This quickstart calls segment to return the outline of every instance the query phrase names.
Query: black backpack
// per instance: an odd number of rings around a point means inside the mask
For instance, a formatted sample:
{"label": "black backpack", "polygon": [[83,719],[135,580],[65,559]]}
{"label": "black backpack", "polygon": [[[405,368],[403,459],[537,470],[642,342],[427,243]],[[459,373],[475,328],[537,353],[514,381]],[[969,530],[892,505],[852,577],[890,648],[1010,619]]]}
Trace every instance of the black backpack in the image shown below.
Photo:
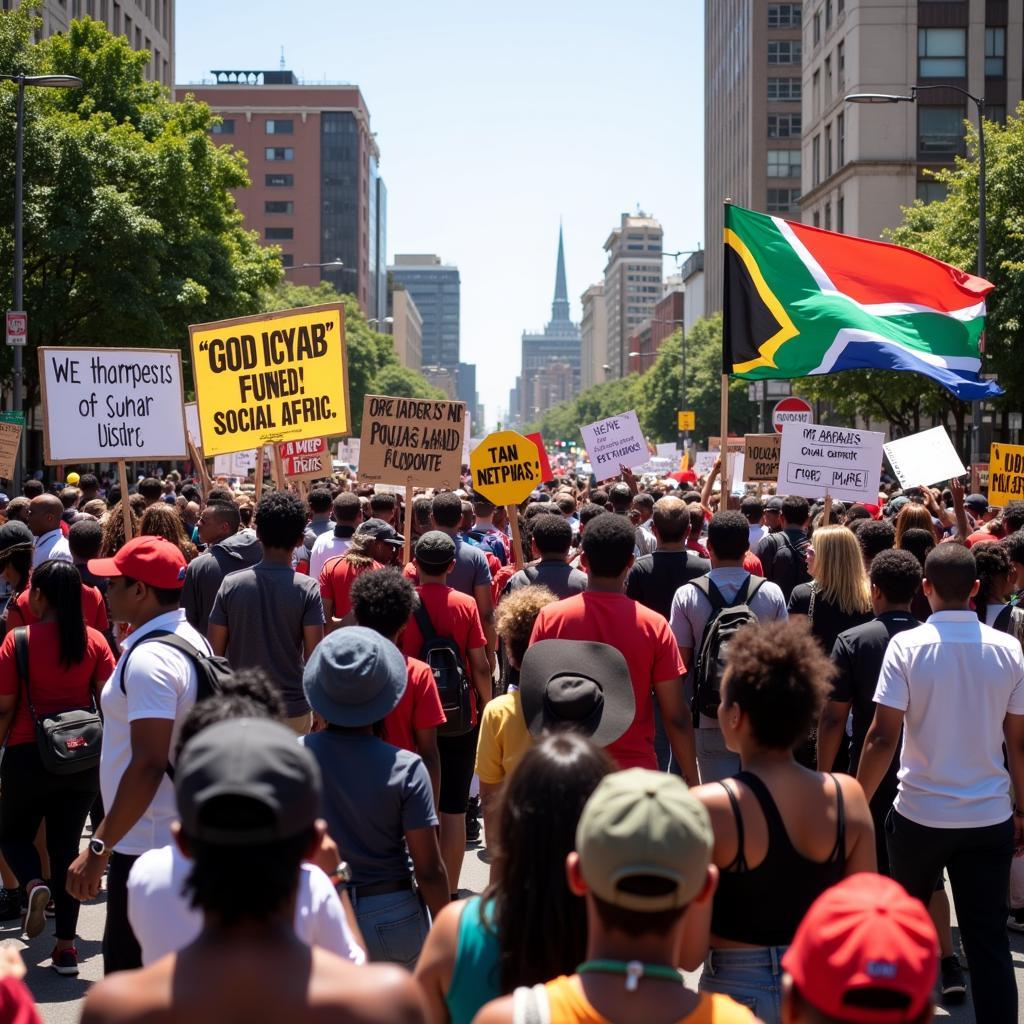
{"label": "black backpack", "polygon": [[994,629],[1008,634],[1024,642],[1024,609],[1011,605],[1006,605],[998,614],[992,625]]}
{"label": "black backpack", "polygon": [[439,736],[455,737],[468,733],[473,728],[471,687],[466,672],[462,653],[453,638],[440,636],[435,630],[427,612],[418,600],[413,612],[423,640],[419,656],[430,668],[437,687],[446,720],[437,730]]}
{"label": "black backpack", "polygon": [[766,580],[749,574],[730,604],[707,574],[688,582],[704,594],[711,605],[712,613],[706,624],[695,659],[695,674],[693,708],[695,725],[701,714],[714,719],[721,701],[721,687],[729,645],[738,630],[744,626],[758,621],[749,604]]}
{"label": "black backpack", "polygon": [[769,573],[771,579],[779,586],[787,600],[795,587],[811,580],[807,562],[806,549],[810,543],[806,538],[796,545],[784,530],[771,535],[775,550],[775,555]]}

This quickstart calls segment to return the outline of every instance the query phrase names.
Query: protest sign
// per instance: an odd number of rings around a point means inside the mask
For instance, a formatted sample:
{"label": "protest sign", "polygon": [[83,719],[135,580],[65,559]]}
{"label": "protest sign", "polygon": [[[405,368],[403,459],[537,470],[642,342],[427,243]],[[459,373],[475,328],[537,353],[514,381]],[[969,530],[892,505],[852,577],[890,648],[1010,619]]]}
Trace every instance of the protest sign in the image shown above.
{"label": "protest sign", "polygon": [[580,427],[584,443],[594,475],[599,482],[618,476],[622,465],[632,469],[648,461],[649,455],[646,441],[640,428],[636,412],[630,411],[586,425]]}
{"label": "protest sign", "polygon": [[547,453],[541,432],[536,432],[525,436],[527,440],[531,441],[537,449],[541,472],[541,481],[545,483],[553,479],[553,474],[551,468],[551,460]]}
{"label": "protest sign", "polygon": [[697,452],[694,459],[694,471],[700,476],[705,476],[711,472],[718,457],[718,451]]}
{"label": "protest sign", "polygon": [[359,438],[350,438],[343,442],[339,442],[338,449],[338,457],[339,461],[346,465],[353,466],[358,470],[361,443]]}
{"label": "protest sign", "polygon": [[988,497],[990,505],[1001,507],[1011,501],[1024,499],[1024,446],[992,443],[990,450],[988,481]]}
{"label": "protest sign", "polygon": [[463,466],[469,466],[471,429],[471,420],[468,408],[465,410],[462,455],[461,457]]}
{"label": "protest sign", "polygon": [[656,445],[656,455],[660,458],[665,458],[671,461],[674,465],[678,464],[683,453],[674,442],[668,442],[666,443],[660,443]]}
{"label": "protest sign", "polygon": [[964,475],[967,471],[943,427],[939,426],[919,433],[898,439],[884,444],[884,452],[893,471],[902,487],[924,486]]}
{"label": "protest sign", "polygon": [[359,477],[362,482],[402,484],[412,486],[457,488],[461,481],[463,434],[465,428],[464,403],[446,400],[430,400],[366,395],[363,409]]}
{"label": "protest sign", "polygon": [[541,484],[542,469],[536,447],[530,440],[514,431],[508,430],[489,434],[471,454],[470,467],[474,493],[478,492],[496,505],[517,505]]}
{"label": "protest sign", "polygon": [[829,494],[835,501],[875,503],[878,499],[884,433],[829,426],[788,422],[782,433],[778,486],[778,494],[819,498]]}
{"label": "protest sign", "polygon": [[344,347],[344,312],[341,304],[328,304],[190,326],[193,369],[204,449],[207,455],[225,454],[262,445],[346,433],[349,428],[347,365]]}
{"label": "protest sign", "polygon": [[728,456],[729,466],[730,495],[737,497],[743,497],[745,493],[745,453],[729,451]]}
{"label": "protest sign", "polygon": [[[727,447],[729,451],[745,452],[745,437],[729,436],[727,439]],[[708,440],[708,447],[710,451],[721,452],[721,436],[711,436]]]}
{"label": "protest sign", "polygon": [[75,462],[176,459],[188,456],[183,407],[181,356],[178,350],[59,347],[39,347],[38,354],[44,416],[44,460],[49,464]]}
{"label": "protest sign", "polygon": [[983,491],[987,492],[989,481],[989,462],[972,464],[970,469],[971,479],[970,491],[973,493],[978,493]]}
{"label": "protest sign", "polygon": [[287,479],[297,480],[308,479],[316,479],[330,476],[332,469],[328,444],[326,437],[284,442],[277,446],[282,465],[283,476]]}
{"label": "protest sign", "polygon": [[250,470],[255,470],[257,463],[257,451],[253,449],[214,457],[213,464],[213,471],[215,476],[232,476],[245,478]]}
{"label": "protest sign", "polygon": [[774,482],[778,480],[781,434],[745,434],[745,462],[744,467],[746,480],[750,482]]}
{"label": "protest sign", "polygon": [[19,453],[23,426],[19,423],[0,420],[0,477],[8,480],[13,478]]}

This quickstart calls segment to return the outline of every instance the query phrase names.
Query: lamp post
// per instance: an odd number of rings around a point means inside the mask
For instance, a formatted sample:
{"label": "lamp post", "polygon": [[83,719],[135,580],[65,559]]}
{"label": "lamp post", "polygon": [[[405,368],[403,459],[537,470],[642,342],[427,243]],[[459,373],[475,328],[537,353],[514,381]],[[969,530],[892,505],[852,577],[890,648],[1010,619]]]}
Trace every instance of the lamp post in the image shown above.
{"label": "lamp post", "polygon": [[[952,90],[975,104],[978,127],[978,211],[977,276],[984,278],[986,271],[986,168],[984,123],[985,98],[975,96],[963,88],[953,85],[936,85],[912,86],[909,95],[871,93],[856,93],[845,96],[845,102],[863,104],[916,103],[920,92],[938,89]],[[981,461],[982,404],[980,398],[971,401],[971,434],[970,457],[972,466]],[[979,356],[983,359],[984,351],[982,346]]]}
{"label": "lamp post", "polygon": [[295,265],[283,268],[284,273],[295,271],[299,269],[319,268],[342,269],[345,265],[339,258],[331,261],[315,263],[306,262],[299,265]]}
{"label": "lamp post", "polygon": [[[26,87],[53,88],[80,88],[84,84],[78,76],[64,75],[42,75],[32,76],[20,73],[15,75],[0,73],[0,80],[17,82],[16,115],[15,165],[13,303],[15,311],[24,312],[23,214],[24,97]],[[20,345],[14,347],[12,408],[14,412],[23,412],[23,353]],[[15,465],[13,485],[15,493],[20,493],[22,466],[21,452],[24,441],[24,430]]]}
{"label": "lamp post", "polygon": [[[684,321],[676,319],[670,320],[654,319],[650,322],[679,328],[681,335],[681,383],[680,400],[681,410],[686,410],[687,406],[686,346],[685,341]],[[688,450],[690,441],[690,433],[688,429],[680,432],[680,445],[684,451]]]}

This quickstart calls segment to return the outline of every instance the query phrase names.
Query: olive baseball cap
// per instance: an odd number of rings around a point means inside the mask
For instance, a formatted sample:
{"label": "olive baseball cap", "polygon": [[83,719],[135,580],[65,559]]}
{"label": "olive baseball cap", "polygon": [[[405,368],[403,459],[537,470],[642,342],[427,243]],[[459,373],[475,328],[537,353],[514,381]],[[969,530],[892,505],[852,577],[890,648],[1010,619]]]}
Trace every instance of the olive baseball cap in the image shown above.
{"label": "olive baseball cap", "polygon": [[[576,830],[576,848],[583,877],[593,894],[607,903],[644,914],[684,907],[700,893],[705,884],[713,847],[713,834],[707,810],[689,792],[685,782],[670,774],[635,768],[605,776],[586,803]],[[629,881],[640,877],[663,879],[666,887],[631,886]]]}

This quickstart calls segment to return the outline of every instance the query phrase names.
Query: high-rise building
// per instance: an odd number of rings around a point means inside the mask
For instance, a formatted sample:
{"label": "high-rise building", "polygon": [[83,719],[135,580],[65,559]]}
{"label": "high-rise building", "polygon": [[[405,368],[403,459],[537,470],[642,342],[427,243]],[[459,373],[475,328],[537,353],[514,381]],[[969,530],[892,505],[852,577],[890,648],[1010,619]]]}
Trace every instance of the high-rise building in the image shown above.
{"label": "high-rise building", "polygon": [[422,318],[410,293],[402,288],[397,288],[392,291],[390,315],[392,319],[391,331],[395,352],[400,364],[415,371],[419,371],[422,366]]}
{"label": "high-rise building", "polygon": [[639,212],[635,215],[622,213],[619,227],[613,230],[603,246],[608,254],[603,286],[606,318],[608,375],[611,379],[628,374],[629,335],[650,315],[662,292],[662,255],[663,237],[660,222],[646,214]]}
{"label": "high-rise building", "polygon": [[[777,3],[764,0],[705,0],[705,233],[707,260],[705,267],[705,309],[714,313],[722,308],[723,268],[723,205],[726,198],[747,208],[794,217],[799,213],[801,174],[802,16],[807,3]],[[900,6],[902,1],[875,0],[876,7]],[[843,0],[826,0],[816,6],[843,7]]]}
{"label": "high-rise building", "polygon": [[394,264],[387,268],[395,284],[400,284],[412,297],[422,318],[422,361],[424,366],[442,366],[455,374],[460,360],[460,277],[458,267],[442,263],[439,256],[431,254],[400,254],[395,256]]}
{"label": "high-rise building", "polygon": [[680,273],[683,283],[685,301],[683,309],[684,335],[689,333],[696,321],[705,315],[705,298],[704,251],[700,250],[692,254],[682,266]]}
{"label": "high-rise building", "polygon": [[585,390],[605,380],[605,367],[608,362],[607,327],[603,281],[589,286],[581,296],[582,314],[580,327],[581,343],[581,390]]}
{"label": "high-rise building", "polygon": [[[804,3],[803,173],[801,205],[803,222],[863,237],[876,238],[902,220],[901,208],[918,198],[927,202],[943,197],[945,187],[927,173],[953,164],[956,156],[965,153],[964,120],[976,121],[976,106],[947,86],[957,86],[985,99],[987,117],[1002,123],[1022,99],[1024,7],[1020,2],[889,0],[884,4],[862,0],[817,0]],[[914,86],[920,87],[916,102],[863,105],[843,102],[849,94],[874,93],[908,96]]]}
{"label": "high-rise building", "polygon": [[[581,376],[580,349],[580,327],[571,318],[565,266],[563,235],[560,226],[556,266],[556,277],[551,319],[541,332],[524,332],[521,341],[521,370],[519,388],[518,422],[523,424],[534,423],[550,406],[551,387],[535,388],[535,380],[544,369],[556,363],[568,365],[571,371],[571,383],[567,397],[572,398],[579,391]],[[559,378],[558,394],[565,393],[563,373]],[[517,415],[514,408],[509,416]]]}
{"label": "high-rise building", "polygon": [[457,385],[456,372],[445,367],[433,365],[435,366],[422,366],[422,374],[427,383],[441,390],[447,398],[453,401],[457,400]]}
{"label": "high-rise building", "polygon": [[[380,153],[370,128],[370,114],[358,86],[304,84],[290,71],[214,70],[212,82],[174,86],[177,97],[190,93],[208,104],[223,119],[214,129],[215,140],[245,151],[252,187],[236,190],[235,198],[247,224],[268,244],[280,245],[289,282],[311,285],[326,279],[341,292],[355,295],[367,316],[383,319],[379,285],[385,263],[385,202],[377,168]],[[317,266],[341,261],[342,266]]]}
{"label": "high-rise building", "polygon": [[[150,50],[151,59],[145,70],[146,77],[170,87],[174,79],[174,28],[175,0],[44,0],[38,13],[43,22],[41,35],[45,38],[57,33],[66,32],[72,20],[86,16],[103,22],[114,35],[124,35],[134,50]],[[21,0],[0,0],[0,12],[19,8]]]}
{"label": "high-rise building", "polygon": [[478,415],[478,398],[476,386],[476,364],[461,362],[457,365],[456,376],[456,397],[458,401],[464,402],[471,416],[471,424],[474,429],[477,425]]}

